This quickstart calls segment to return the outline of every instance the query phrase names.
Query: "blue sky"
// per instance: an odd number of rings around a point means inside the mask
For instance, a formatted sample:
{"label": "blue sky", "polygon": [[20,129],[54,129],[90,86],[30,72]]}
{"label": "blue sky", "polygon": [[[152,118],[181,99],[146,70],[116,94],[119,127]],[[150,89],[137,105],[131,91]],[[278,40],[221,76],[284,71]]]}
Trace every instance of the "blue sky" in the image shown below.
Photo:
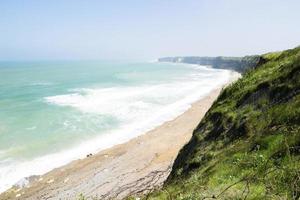
{"label": "blue sky", "polygon": [[0,0],[0,60],[4,60],[79,59],[152,59],[163,56],[190,55],[213,56],[221,55],[228,56],[237,56],[261,53],[295,47],[300,45],[300,0],[142,0],[30,0]]}

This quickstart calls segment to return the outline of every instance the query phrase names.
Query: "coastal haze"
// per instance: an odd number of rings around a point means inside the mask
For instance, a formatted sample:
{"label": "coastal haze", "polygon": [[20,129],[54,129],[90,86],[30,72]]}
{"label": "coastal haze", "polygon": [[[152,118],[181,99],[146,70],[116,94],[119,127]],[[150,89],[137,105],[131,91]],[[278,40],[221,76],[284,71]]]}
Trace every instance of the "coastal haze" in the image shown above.
{"label": "coastal haze", "polygon": [[258,54],[285,49],[298,45],[300,32],[299,20],[300,16],[299,12],[300,2],[296,0],[247,0],[243,1],[237,0],[171,0],[157,0],[139,1],[133,0],[119,1],[115,0],[109,1],[54,0],[48,1],[20,0],[0,1],[1,16],[0,21],[0,60],[39,60],[44,59],[48,60],[67,59],[117,59],[150,60],[168,56],[240,56]]}

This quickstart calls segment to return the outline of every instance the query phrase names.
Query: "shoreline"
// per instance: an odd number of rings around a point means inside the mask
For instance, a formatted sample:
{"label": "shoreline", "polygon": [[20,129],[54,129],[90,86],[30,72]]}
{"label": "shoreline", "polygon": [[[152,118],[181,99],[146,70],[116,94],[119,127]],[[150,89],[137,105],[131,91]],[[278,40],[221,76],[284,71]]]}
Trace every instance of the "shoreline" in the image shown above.
{"label": "shoreline", "polygon": [[[86,197],[111,198],[121,198],[129,194],[136,194],[146,192],[155,187],[161,186],[168,175],[171,169],[172,164],[182,146],[190,139],[192,132],[218,95],[221,90],[224,86],[222,85],[191,105],[189,109],[174,119],[166,122],[153,129],[126,142],[101,151],[89,157],[74,161],[61,167],[56,168],[45,174],[40,176],[30,176],[29,183],[26,188],[18,188],[14,187],[0,194],[0,199],[54,199],[58,196],[62,199],[76,199],[82,192]],[[230,72],[230,80],[225,84],[226,85],[237,79],[239,75],[235,72]]]}
{"label": "shoreline", "polygon": [[[62,140],[56,131],[55,138],[58,143],[48,144],[47,135],[39,142],[45,142],[52,151],[43,153],[39,156],[34,156],[29,159],[20,160],[13,157],[12,161],[0,166],[0,193],[4,192],[16,184],[26,184],[29,176],[34,175],[41,175],[75,160],[84,158],[91,153],[95,154],[100,151],[111,147],[118,144],[124,143],[137,136],[142,135],[160,125],[175,118],[190,108],[191,104],[206,95],[213,89],[227,82],[230,76],[230,70],[217,70],[191,64],[180,64],[179,69],[184,69],[190,72],[183,77],[184,81],[180,80],[179,76],[169,83],[149,84],[133,86],[125,86],[125,91],[119,90],[123,87],[107,87],[108,91],[112,88],[111,92],[105,93],[103,89],[97,87],[86,93],[81,94],[76,91],[70,93],[56,94],[51,95],[45,94],[42,99],[43,103],[50,104],[45,106],[54,106],[60,109],[65,110],[69,104],[74,112],[79,112],[80,118],[73,116],[69,125],[67,115],[62,117],[66,123],[56,126],[70,127],[62,133]],[[91,137],[85,137],[84,129],[89,127],[85,126],[79,133],[85,138],[80,139],[77,134],[77,141],[69,145],[64,137],[73,133],[72,128],[80,127],[84,124],[82,122],[92,124],[91,132],[94,132]],[[100,108],[100,112],[95,110],[95,114],[103,113],[109,117],[109,122],[104,122],[104,127],[109,126],[103,131],[101,127],[102,122],[88,117],[89,113],[94,114],[90,109],[84,110],[89,107]],[[155,109],[151,111],[151,106],[160,106],[159,110]],[[145,118],[134,117],[140,115],[134,111],[140,112],[142,117],[145,113]],[[43,131],[33,131],[30,135],[34,133],[39,135]],[[104,100],[104,105],[100,105],[98,100]],[[110,126],[111,122],[116,122],[117,126]],[[32,154],[39,154],[37,148]],[[72,94],[81,98],[73,99]],[[60,101],[65,98],[67,105]],[[130,93],[126,94],[126,89],[131,89]],[[92,128],[100,125],[99,130]],[[56,114],[52,110],[48,110],[49,113]],[[133,101],[130,100],[129,96],[133,96]],[[134,118],[136,119],[130,120],[126,123],[127,119]],[[145,94],[139,93],[145,89]],[[182,97],[176,98],[176,93]],[[101,95],[109,97],[102,99]],[[53,98],[58,101],[48,101]],[[178,90],[182,86],[184,91]],[[114,102],[107,102],[111,98]],[[76,124],[75,118],[80,122]],[[158,102],[160,98],[162,98],[162,102]],[[52,131],[47,129],[45,133]],[[77,102],[74,106],[72,101]],[[83,87],[81,91],[86,91]],[[102,112],[101,107],[105,109]],[[87,115],[83,114],[87,111]],[[64,147],[64,143],[68,144]],[[59,148],[56,150],[57,144]]]}

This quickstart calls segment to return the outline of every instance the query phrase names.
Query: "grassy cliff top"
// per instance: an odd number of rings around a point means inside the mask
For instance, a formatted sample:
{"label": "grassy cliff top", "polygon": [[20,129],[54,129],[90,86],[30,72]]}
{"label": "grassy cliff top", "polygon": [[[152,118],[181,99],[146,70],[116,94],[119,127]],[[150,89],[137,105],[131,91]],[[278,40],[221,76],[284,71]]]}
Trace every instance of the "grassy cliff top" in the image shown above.
{"label": "grassy cliff top", "polygon": [[300,199],[300,47],[287,51],[265,54],[255,68],[245,73],[243,77],[222,91],[218,98],[194,131],[193,136],[180,152],[175,162],[170,176],[162,189],[152,192],[146,199],[244,199]]}
{"label": "grassy cliff top", "polygon": [[241,73],[244,73],[247,69],[252,68],[261,62],[262,57],[257,55],[252,55],[254,56],[234,57],[225,57],[221,56],[215,57],[200,57],[196,56],[178,57],[169,57],[159,58],[158,61],[163,62],[187,63],[190,64],[206,65],[210,66],[214,68],[223,69],[231,69],[237,71]]}

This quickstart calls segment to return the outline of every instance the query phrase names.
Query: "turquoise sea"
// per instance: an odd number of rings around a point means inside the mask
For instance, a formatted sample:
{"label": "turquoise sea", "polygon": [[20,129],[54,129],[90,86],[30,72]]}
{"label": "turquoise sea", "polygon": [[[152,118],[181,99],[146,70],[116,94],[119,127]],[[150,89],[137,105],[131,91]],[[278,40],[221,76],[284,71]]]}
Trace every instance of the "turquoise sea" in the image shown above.
{"label": "turquoise sea", "polygon": [[213,89],[227,81],[229,77],[229,71],[212,69],[206,67],[193,65],[151,62],[128,62],[90,61],[30,62],[0,62],[0,191],[3,191],[23,178],[31,175],[44,173],[69,161],[80,158],[97,151],[128,140],[153,128],[166,121],[174,118],[189,108],[192,103],[205,95]]}

